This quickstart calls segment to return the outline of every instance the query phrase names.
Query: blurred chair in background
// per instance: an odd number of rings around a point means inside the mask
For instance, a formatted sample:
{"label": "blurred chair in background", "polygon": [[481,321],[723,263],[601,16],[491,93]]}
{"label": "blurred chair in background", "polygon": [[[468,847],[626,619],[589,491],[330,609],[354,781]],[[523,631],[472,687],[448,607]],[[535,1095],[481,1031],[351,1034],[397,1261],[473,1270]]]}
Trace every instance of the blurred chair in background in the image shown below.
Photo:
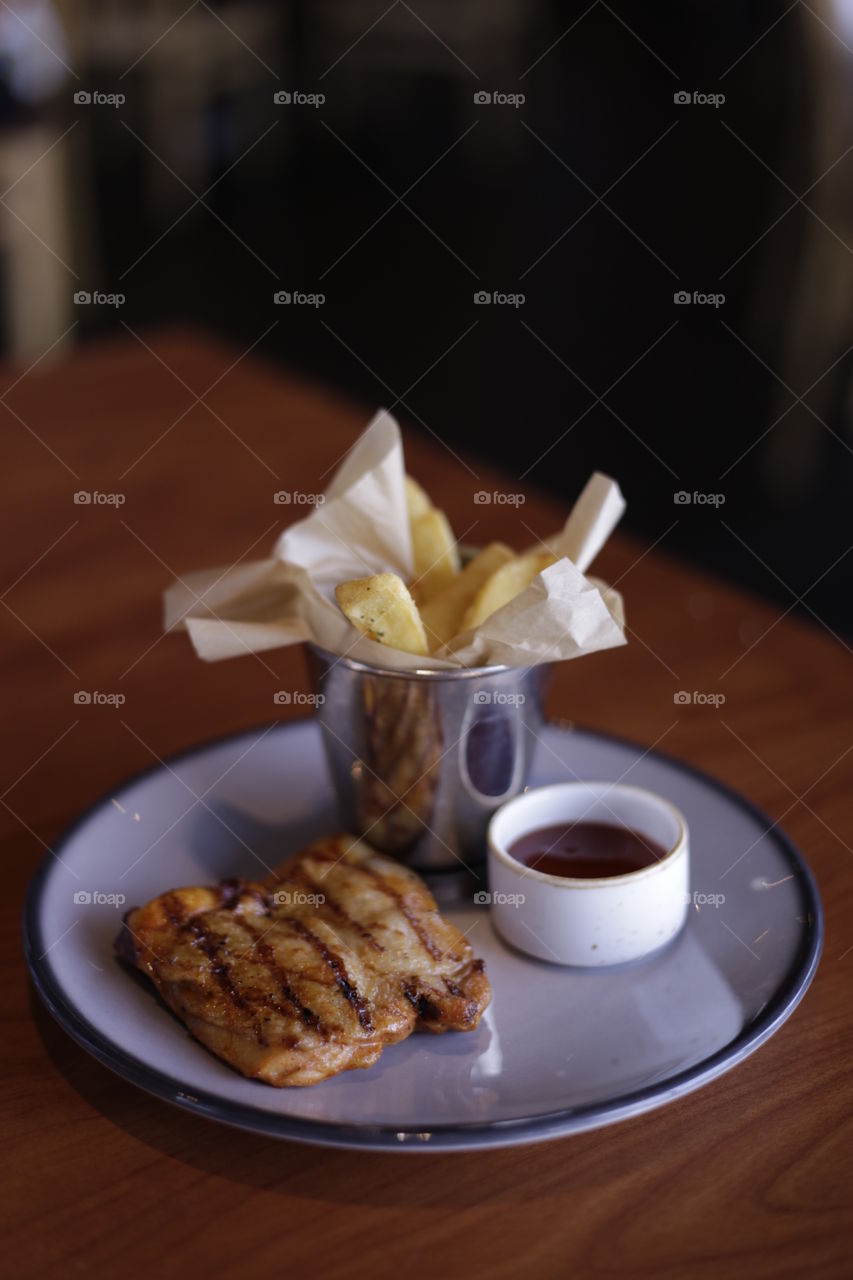
{"label": "blurred chair in background", "polygon": [[[777,381],[771,399],[769,421],[776,424],[760,445],[761,473],[770,495],[781,505],[817,497],[824,503],[831,476],[851,478],[851,453],[841,454],[853,444],[853,184],[849,152],[853,149],[853,0],[814,0],[814,20],[804,20],[802,49],[805,77],[800,108],[801,127],[790,141],[791,151],[801,153],[804,180],[782,197],[788,209],[803,214],[800,240],[786,270],[791,274],[790,293],[785,300],[779,346],[779,375],[809,404],[791,403],[791,393]],[[757,326],[770,324],[785,260],[778,251],[764,256],[762,276],[757,281],[751,309]],[[820,419],[827,419],[838,434],[835,440]],[[849,510],[849,488],[842,504]]]}
{"label": "blurred chair in background", "polygon": [[70,79],[65,64],[67,45],[63,28],[50,0],[33,0],[17,6],[17,13],[5,5],[0,8],[0,280],[3,353],[21,362],[39,358],[58,341],[69,327],[74,276],[68,263],[72,240],[68,217],[68,177],[63,149],[55,146],[60,131],[44,119],[59,88]]}

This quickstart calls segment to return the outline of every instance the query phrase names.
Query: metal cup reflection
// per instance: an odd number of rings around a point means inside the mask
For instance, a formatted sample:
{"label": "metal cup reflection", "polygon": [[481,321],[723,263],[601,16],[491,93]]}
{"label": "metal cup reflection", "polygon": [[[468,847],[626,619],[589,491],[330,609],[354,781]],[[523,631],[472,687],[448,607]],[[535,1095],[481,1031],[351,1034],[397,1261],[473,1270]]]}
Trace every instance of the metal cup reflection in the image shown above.
{"label": "metal cup reflection", "polygon": [[527,668],[498,667],[406,672],[379,669],[308,644],[309,664],[316,692],[323,695],[318,711],[327,757],[339,803],[341,824],[421,872],[473,866],[485,860],[487,822],[497,807],[523,789],[544,713],[543,703],[552,668],[546,663]]}

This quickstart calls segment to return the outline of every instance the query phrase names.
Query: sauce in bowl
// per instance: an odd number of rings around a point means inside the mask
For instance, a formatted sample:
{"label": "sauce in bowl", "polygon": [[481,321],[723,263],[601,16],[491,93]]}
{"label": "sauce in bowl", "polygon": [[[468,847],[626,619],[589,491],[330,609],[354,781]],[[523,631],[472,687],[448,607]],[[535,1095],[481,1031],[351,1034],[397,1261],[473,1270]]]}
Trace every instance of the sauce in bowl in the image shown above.
{"label": "sauce in bowl", "polygon": [[569,878],[594,879],[625,875],[640,870],[657,862],[666,856],[668,850],[630,827],[608,823],[579,821],[571,824],[560,824],[538,828],[520,837],[508,847],[509,854],[520,863],[545,874]]}

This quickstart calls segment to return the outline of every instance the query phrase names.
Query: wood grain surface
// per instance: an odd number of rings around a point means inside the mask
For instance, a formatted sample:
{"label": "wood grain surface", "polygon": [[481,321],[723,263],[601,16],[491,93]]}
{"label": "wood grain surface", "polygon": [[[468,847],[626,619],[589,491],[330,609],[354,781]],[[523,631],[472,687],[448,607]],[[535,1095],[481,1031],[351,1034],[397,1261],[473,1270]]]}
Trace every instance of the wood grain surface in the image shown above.
{"label": "wood grain surface", "polygon": [[[707,1278],[838,1277],[851,1275],[851,1079],[853,687],[849,649],[816,625],[668,558],[665,549],[615,535],[595,567],[625,593],[631,644],[560,668],[553,689],[550,713],[651,744],[715,774],[759,804],[793,836],[816,871],[826,910],[826,947],[816,982],[791,1020],[749,1060],[707,1088],[643,1118],[553,1143],[512,1150],[415,1158],[313,1149],[229,1130],[151,1099],[94,1062],[57,1027],[31,990],[20,948],[20,911],[27,880],[63,827],[99,795],[153,760],[222,733],[258,725],[291,709],[271,705],[275,687],[308,688],[303,655],[292,649],[210,666],[196,660],[185,637],[161,637],[161,592],[174,574],[265,554],[282,524],[301,512],[272,502],[276,489],[316,491],[372,413],[199,335],[160,331],[88,347],[49,369],[0,371],[5,533],[0,549],[5,688],[0,820],[4,873],[3,971],[11,978],[1,1004],[5,1063],[3,1188],[4,1252],[10,1274],[189,1276],[333,1275],[542,1276]],[[409,467],[442,503],[467,542],[501,537],[520,546],[558,526],[586,477],[565,475],[565,502],[558,502],[451,450],[421,428],[407,435]],[[124,692],[124,708],[73,704],[79,688]],[[475,490],[524,491],[523,508],[473,503]],[[722,707],[674,704],[679,689],[725,693]],[[77,490],[124,494],[124,505],[74,505]],[[674,518],[720,519],[718,512],[674,509],[661,515],[662,532]]]}

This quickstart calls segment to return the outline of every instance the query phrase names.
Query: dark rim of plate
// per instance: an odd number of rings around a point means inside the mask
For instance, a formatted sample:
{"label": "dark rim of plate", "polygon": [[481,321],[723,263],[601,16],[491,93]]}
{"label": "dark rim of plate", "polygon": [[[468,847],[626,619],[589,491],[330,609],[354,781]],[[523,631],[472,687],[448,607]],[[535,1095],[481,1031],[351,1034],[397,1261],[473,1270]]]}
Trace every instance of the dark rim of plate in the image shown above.
{"label": "dark rim of plate", "polygon": [[[105,1066],[150,1094],[202,1116],[262,1135],[336,1147],[404,1151],[468,1150],[542,1141],[594,1128],[636,1115],[693,1091],[744,1059],[766,1041],[799,1005],[815,974],[822,949],[824,930],[823,911],[814,875],[792,841],[762,810],[727,784],[664,752],[646,752],[712,788],[760,822],[781,849],[797,879],[807,913],[799,951],[771,1000],[734,1040],[699,1063],[660,1082],[607,1101],[506,1120],[432,1126],[428,1134],[414,1126],[367,1125],[308,1120],[277,1115],[206,1092],[188,1093],[181,1081],[145,1063],[100,1032],[66,997],[49,961],[41,931],[40,908],[42,890],[61,853],[86,822],[122,788],[162,771],[161,762],[142,770],[97,798],[63,833],[53,852],[44,857],[28,886],[22,924],[25,957],[37,991],[53,1017],[74,1040]],[[244,729],[203,742],[166,758],[169,766],[257,731]],[[578,726],[570,729],[551,723],[550,728],[645,752],[646,748],[632,740]],[[314,719],[279,722],[280,732],[311,731]]]}

